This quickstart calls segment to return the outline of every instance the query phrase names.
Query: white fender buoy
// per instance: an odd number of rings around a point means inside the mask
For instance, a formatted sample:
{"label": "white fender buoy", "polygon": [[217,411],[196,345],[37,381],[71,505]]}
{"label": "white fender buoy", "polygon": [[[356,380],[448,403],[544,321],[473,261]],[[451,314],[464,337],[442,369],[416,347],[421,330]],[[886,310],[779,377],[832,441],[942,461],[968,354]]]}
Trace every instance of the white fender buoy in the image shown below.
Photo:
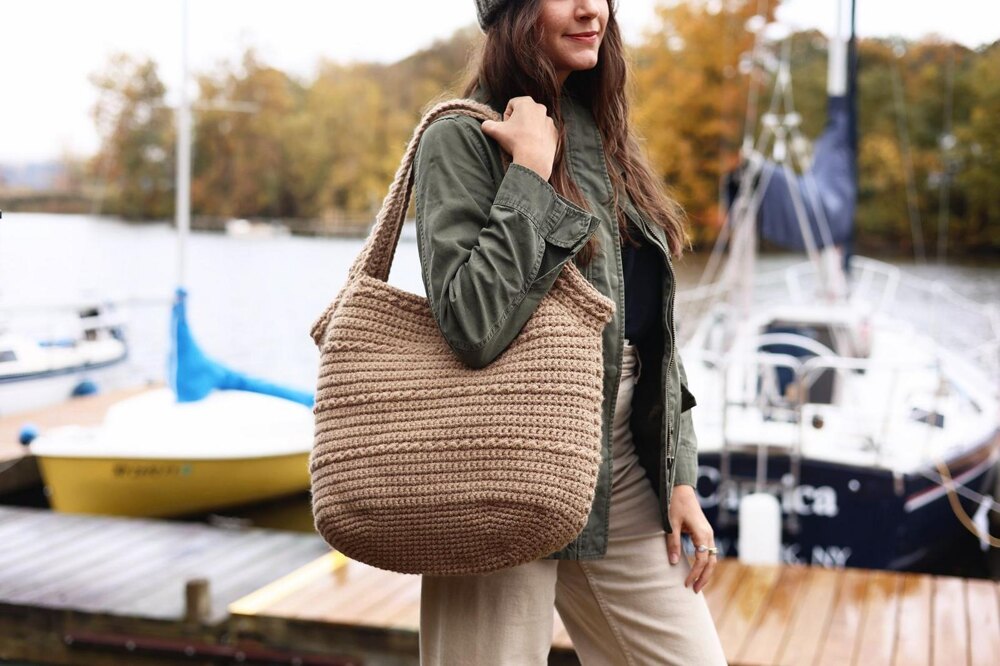
{"label": "white fender buoy", "polygon": [[781,511],[779,501],[774,495],[764,492],[757,492],[746,495],[741,499],[739,507],[739,522],[738,555],[740,562],[748,564],[780,564],[781,528]]}

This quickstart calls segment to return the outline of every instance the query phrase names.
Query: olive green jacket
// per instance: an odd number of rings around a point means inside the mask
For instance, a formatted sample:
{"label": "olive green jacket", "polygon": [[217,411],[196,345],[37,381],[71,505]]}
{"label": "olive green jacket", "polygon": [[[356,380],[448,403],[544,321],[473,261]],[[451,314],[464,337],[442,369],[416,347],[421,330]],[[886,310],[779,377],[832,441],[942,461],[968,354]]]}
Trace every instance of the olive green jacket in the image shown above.
{"label": "olive green jacket", "polygon": [[[604,380],[602,454],[594,500],[587,524],[575,540],[545,559],[587,559],[603,557],[606,551],[610,502],[612,428],[624,346],[624,282],[617,219],[611,208],[611,186],[604,159],[601,135],[588,108],[564,92],[561,103],[567,130],[566,146],[569,171],[594,211],[589,213],[559,194],[534,171],[514,162],[504,172],[499,144],[482,131],[480,121],[458,112],[432,121],[420,141],[415,160],[414,194],[418,250],[426,293],[441,332],[457,356],[471,367],[483,368],[506,349],[552,285],[564,265],[596,232],[601,248],[581,273],[601,292],[616,302],[616,312],[603,333]],[[686,387],[686,375],[674,342],[674,275],[665,232],[636,209],[623,192],[619,203],[665,259],[663,294],[668,297],[659,331],[639,350],[641,369],[632,401],[631,429],[639,459],[659,499],[663,528],[672,533],[667,510],[674,484],[695,484],[697,444],[689,410],[696,402]],[[490,101],[482,87],[472,97],[503,113],[507,104]]]}

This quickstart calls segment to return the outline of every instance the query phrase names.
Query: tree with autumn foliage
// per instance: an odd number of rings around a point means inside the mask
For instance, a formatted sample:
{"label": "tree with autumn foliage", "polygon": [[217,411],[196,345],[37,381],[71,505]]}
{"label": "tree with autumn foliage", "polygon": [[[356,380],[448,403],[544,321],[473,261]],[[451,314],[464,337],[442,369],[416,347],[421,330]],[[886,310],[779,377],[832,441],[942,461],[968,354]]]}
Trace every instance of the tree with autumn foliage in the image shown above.
{"label": "tree with autumn foliage", "polygon": [[997,111],[1000,107],[1000,40],[982,52],[968,64],[966,77],[970,101],[966,120],[956,131],[958,158],[962,167],[958,172],[955,183],[957,192],[963,197],[964,240],[975,246],[1000,249],[1000,137],[1000,119]]}
{"label": "tree with autumn foliage", "polygon": [[237,67],[222,64],[215,73],[198,76],[199,96],[193,113],[194,141],[192,168],[192,208],[197,213],[226,217],[297,217],[300,213],[289,176],[294,160],[289,144],[292,122],[304,96],[304,87],[283,72],[262,62],[253,49],[248,49]]}
{"label": "tree with autumn foliage", "polygon": [[[858,41],[859,197],[856,224],[859,249],[932,253],[938,241],[938,219],[942,210],[946,226],[944,243],[953,250],[1000,251],[1000,200],[994,194],[1000,186],[1000,127],[995,110],[1000,107],[1000,42],[977,51],[931,36],[917,41],[865,39]],[[747,97],[747,79],[739,65],[752,48],[753,34],[745,28],[759,4],[751,0],[691,0],[683,3],[661,3],[656,10],[656,19],[633,52],[637,94],[633,118],[646,138],[651,159],[689,214],[696,241],[711,242],[721,224],[723,211],[718,194],[723,175],[738,165]],[[802,115],[802,133],[813,140],[821,134],[826,118],[827,39],[814,30],[788,36],[796,110]],[[941,209],[940,186],[943,178],[950,178],[949,196]],[[767,106],[772,81],[764,81],[760,105]],[[952,131],[948,136],[946,117],[950,112]],[[777,10],[778,2],[768,3],[770,12]]]}
{"label": "tree with autumn foliage", "polygon": [[101,207],[129,219],[164,217],[172,213],[174,192],[174,121],[164,102],[166,88],[159,77],[157,64],[148,58],[136,59],[124,53],[112,55],[105,70],[91,76],[90,81],[98,88],[98,99],[91,112],[101,140],[100,150],[90,161],[87,170],[100,181],[104,195]]}
{"label": "tree with autumn foliage", "polygon": [[[692,233],[696,241],[714,235],[722,220],[718,206],[719,184],[723,175],[737,165],[737,152],[742,132],[746,94],[746,82],[739,72],[739,58],[753,46],[753,35],[745,29],[746,22],[755,14],[758,2],[746,0],[719,2],[696,0],[681,4],[660,4],[655,11],[656,19],[633,50],[635,86],[639,93],[633,105],[633,121],[645,137],[648,154],[664,180],[685,207],[692,222]],[[777,3],[771,3],[771,17]]]}
{"label": "tree with autumn foliage", "polygon": [[[266,63],[250,48],[237,63],[221,63],[214,71],[200,74],[194,110],[192,205],[195,217],[268,217],[317,221],[323,230],[364,232],[373,220],[426,103],[444,94],[457,94],[470,57],[483,37],[474,24],[393,64],[320,62],[314,79],[300,80]],[[995,111],[1000,105],[1000,43],[974,51],[931,36],[919,41],[869,39],[859,40],[859,192],[857,248],[910,253],[919,242],[931,255],[938,240],[939,185],[947,175],[950,187],[943,214],[950,251],[1000,251],[1000,168],[1000,126]],[[748,80],[744,66],[755,37],[746,27],[759,6],[755,0],[692,0],[660,4],[638,44],[628,47],[633,92],[632,113],[655,169],[689,214],[694,241],[703,247],[713,242],[724,219],[719,194],[724,176],[738,165],[746,115]],[[110,190],[102,210],[133,217],[161,218],[173,216],[174,113],[163,105],[164,89],[153,63],[118,55],[93,80],[102,94],[94,114],[103,139],[99,155],[91,162],[90,177]],[[789,35],[795,101],[805,137],[818,138],[825,124],[827,39],[815,30]],[[952,135],[945,138],[946,100],[950,100]],[[763,83],[761,104],[766,106],[771,85]],[[779,3],[771,2],[767,19],[771,19]]]}

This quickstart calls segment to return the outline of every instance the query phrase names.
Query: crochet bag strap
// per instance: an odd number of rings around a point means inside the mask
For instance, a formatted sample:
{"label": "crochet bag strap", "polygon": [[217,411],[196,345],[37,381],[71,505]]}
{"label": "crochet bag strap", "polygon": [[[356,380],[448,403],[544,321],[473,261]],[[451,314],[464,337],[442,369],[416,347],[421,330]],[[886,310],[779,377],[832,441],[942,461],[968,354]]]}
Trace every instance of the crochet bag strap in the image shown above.
{"label": "crochet bag strap", "polygon": [[[387,194],[384,199],[373,228],[351,266],[340,292],[311,326],[310,333],[317,345],[321,344],[326,326],[347,286],[363,274],[387,282],[413,187],[413,164],[420,139],[428,126],[440,116],[457,111],[481,120],[491,119],[499,121],[503,118],[489,106],[469,98],[455,98],[435,104],[423,117],[415,129]],[[509,165],[511,157],[501,149],[501,161],[505,170]]]}
{"label": "crochet bag strap", "polygon": [[[388,279],[414,183],[414,173],[413,164],[420,139],[428,126],[440,116],[458,111],[480,120],[490,119],[499,121],[503,118],[495,110],[484,104],[468,98],[456,98],[438,103],[425,114],[414,132],[375,222],[374,228],[354,262],[348,274],[348,281],[355,279],[362,273],[383,281]],[[501,149],[501,158],[505,171],[512,158]]]}

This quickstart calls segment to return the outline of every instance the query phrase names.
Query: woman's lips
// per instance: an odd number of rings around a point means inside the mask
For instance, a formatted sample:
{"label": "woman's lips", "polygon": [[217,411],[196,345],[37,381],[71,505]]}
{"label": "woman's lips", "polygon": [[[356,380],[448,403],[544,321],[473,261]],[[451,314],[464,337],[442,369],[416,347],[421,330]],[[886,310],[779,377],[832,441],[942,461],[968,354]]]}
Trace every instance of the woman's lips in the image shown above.
{"label": "woman's lips", "polygon": [[582,43],[595,43],[598,36],[596,32],[588,35],[565,35],[569,38]]}

